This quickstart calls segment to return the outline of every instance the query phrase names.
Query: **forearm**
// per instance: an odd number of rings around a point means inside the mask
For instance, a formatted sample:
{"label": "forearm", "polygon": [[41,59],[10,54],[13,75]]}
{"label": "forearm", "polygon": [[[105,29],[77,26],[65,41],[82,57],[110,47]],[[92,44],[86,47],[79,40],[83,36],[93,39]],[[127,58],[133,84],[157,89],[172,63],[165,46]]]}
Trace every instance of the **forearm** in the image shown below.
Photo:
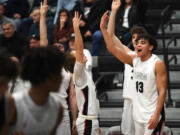
{"label": "forearm", "polygon": [[154,115],[159,116],[160,116],[161,111],[164,105],[166,95],[166,91],[165,93],[166,90],[161,90],[160,94],[159,92],[158,100],[155,112],[154,111]]}
{"label": "forearm", "polygon": [[76,60],[81,63],[83,62],[83,48],[84,50],[83,42],[81,34],[79,27],[75,27],[77,28],[74,27],[75,39],[75,43],[76,55]]}
{"label": "forearm", "polygon": [[78,109],[77,105],[76,96],[72,96],[70,100],[71,111],[72,113],[73,121],[76,121],[77,117]]}
{"label": "forearm", "polygon": [[108,34],[112,37],[114,36],[115,32],[115,20],[117,12],[116,10],[112,10],[110,16],[107,30]]}
{"label": "forearm", "polygon": [[48,46],[47,32],[46,19],[46,15],[41,15],[40,20],[40,46],[44,46],[42,47]]}

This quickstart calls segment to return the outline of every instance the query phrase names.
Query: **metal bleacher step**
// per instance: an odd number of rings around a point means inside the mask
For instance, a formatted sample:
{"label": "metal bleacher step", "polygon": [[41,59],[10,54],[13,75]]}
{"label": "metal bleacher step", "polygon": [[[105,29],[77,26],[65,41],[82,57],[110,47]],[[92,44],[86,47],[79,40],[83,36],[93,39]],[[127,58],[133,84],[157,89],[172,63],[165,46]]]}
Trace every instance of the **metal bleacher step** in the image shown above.
{"label": "metal bleacher step", "polygon": [[[109,127],[113,126],[120,125],[122,116],[122,108],[101,108],[100,110],[100,114],[99,118],[100,122],[100,127]],[[169,127],[176,128],[180,128],[180,108],[166,108],[166,120],[165,125]]]}

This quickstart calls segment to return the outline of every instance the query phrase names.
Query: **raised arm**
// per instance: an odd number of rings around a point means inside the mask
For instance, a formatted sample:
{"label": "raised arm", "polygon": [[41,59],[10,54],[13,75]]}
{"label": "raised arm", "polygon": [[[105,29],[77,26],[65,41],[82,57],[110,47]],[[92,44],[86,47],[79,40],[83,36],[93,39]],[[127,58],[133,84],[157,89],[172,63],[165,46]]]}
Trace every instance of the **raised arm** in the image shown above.
{"label": "raised arm", "polygon": [[108,27],[107,29],[108,33],[112,39],[114,43],[114,45],[115,45],[120,48],[127,52],[128,52],[131,50],[126,46],[119,40],[115,34],[115,20],[117,12],[119,9],[121,5],[121,1],[119,0],[113,0],[111,7],[111,12],[109,20]]}
{"label": "raised arm", "polygon": [[83,63],[83,59],[84,55],[83,52],[84,46],[81,34],[80,29],[79,30],[81,15],[80,17],[78,12],[75,12],[73,20],[73,25],[75,36],[75,41],[74,45],[75,43],[76,57],[76,61],[81,62],[79,63]]}
{"label": "raised arm", "polygon": [[130,65],[132,65],[132,61],[135,56],[136,55],[129,55],[128,52],[124,51],[125,50],[121,48],[116,46],[114,42],[111,37],[110,35],[109,37],[108,31],[107,33],[106,26],[109,18],[108,13],[109,12],[105,12],[101,19],[100,27],[105,41],[107,47],[109,51],[121,61],[121,62],[126,63]]}
{"label": "raised arm", "polygon": [[151,118],[148,123],[149,123],[149,127],[147,128],[151,129],[155,129],[159,121],[159,117],[162,109],[164,105],[166,94],[167,85],[165,84],[167,84],[167,80],[165,64],[161,61],[157,61],[155,67],[156,79],[158,90],[159,97],[158,95],[158,100],[155,112],[153,116]]}
{"label": "raised arm", "polygon": [[44,0],[43,4],[41,1],[40,16],[40,46],[44,47],[48,46],[47,30],[46,21],[46,14],[48,9],[47,0]]}

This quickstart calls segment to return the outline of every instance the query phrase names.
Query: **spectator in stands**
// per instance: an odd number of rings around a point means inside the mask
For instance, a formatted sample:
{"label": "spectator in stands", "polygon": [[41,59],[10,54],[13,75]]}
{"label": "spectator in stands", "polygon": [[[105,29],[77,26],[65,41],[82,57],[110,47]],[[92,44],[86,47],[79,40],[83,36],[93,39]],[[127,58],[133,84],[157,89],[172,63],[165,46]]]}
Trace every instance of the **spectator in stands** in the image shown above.
{"label": "spectator in stands", "polygon": [[131,36],[130,29],[135,25],[139,25],[143,26],[145,22],[145,15],[147,7],[148,4],[146,0],[122,0],[122,5],[118,11],[116,18],[116,22],[115,29],[116,34],[126,46],[131,40]]}
{"label": "spectator in stands", "polygon": [[3,31],[3,35],[0,36],[0,47],[2,47],[6,49],[7,49],[7,50],[11,55],[16,57],[20,60],[22,57],[24,53],[24,52],[28,47],[28,42],[27,38],[23,36],[23,35],[18,32],[16,32],[15,27],[11,22],[7,22],[3,23],[1,27]]}
{"label": "spectator in stands", "polygon": [[101,17],[106,10],[106,5],[104,0],[97,0],[95,1],[94,1],[91,7],[91,9],[87,19],[86,29],[87,27],[87,29],[84,35],[85,38],[89,38],[88,37],[92,38],[92,48],[91,52],[92,56],[98,56],[100,51],[100,49],[102,42],[103,39],[102,34],[99,27],[100,23],[100,21]]}
{"label": "spectator in stands", "polygon": [[61,9],[65,9],[69,11],[70,13],[71,9],[72,11],[75,6],[77,0],[58,0],[57,3],[57,8],[56,13],[54,19],[54,24],[56,24],[58,20],[59,16],[59,13]]}
{"label": "spectator in stands", "polygon": [[[35,8],[32,12],[30,16],[32,17],[33,21],[33,23],[31,23],[29,31],[29,35],[28,33],[29,36],[33,35],[40,36],[39,30],[40,28],[40,24],[39,26],[40,20],[40,8]],[[49,43],[50,45],[53,41],[53,30],[54,26],[52,20],[53,19],[46,19],[47,23],[46,21],[47,25],[47,31],[48,31],[47,35]]]}
{"label": "spectator in stands", "polygon": [[35,47],[39,47],[40,45],[40,38],[39,37],[35,35],[31,35],[28,39],[29,39],[29,47],[31,48]]}
{"label": "spectator in stands", "polygon": [[3,3],[0,2],[0,36],[2,33],[2,28],[1,27],[3,23],[7,21],[11,21],[14,25],[15,27],[15,24],[13,20],[5,16],[4,15],[4,7]]}
{"label": "spectator in stands", "polygon": [[58,19],[55,26],[54,31],[54,43],[59,42],[64,43],[62,44],[66,44],[67,47],[68,45],[68,43],[70,35],[73,33],[72,21],[69,11],[65,9],[61,9],[59,13]]}

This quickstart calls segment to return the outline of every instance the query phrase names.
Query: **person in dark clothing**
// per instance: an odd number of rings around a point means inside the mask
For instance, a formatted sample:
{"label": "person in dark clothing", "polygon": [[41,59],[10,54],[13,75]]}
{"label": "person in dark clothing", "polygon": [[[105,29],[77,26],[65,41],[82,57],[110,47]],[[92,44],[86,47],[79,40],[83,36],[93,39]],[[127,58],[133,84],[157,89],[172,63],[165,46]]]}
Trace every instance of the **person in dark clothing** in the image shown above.
{"label": "person in dark clothing", "polygon": [[116,18],[116,22],[115,29],[116,35],[121,39],[123,43],[127,45],[131,40],[131,38],[130,29],[135,25],[143,26],[145,22],[145,15],[148,4],[146,0],[120,0],[122,1],[122,5],[118,11]]}
{"label": "person in dark clothing", "polygon": [[5,48],[8,52],[9,53],[13,56],[19,59],[19,61],[22,57],[24,52],[28,47],[28,40],[24,36],[17,32],[16,32],[15,28],[11,22],[4,22],[6,23],[2,24],[3,35],[0,36],[0,48]]}

